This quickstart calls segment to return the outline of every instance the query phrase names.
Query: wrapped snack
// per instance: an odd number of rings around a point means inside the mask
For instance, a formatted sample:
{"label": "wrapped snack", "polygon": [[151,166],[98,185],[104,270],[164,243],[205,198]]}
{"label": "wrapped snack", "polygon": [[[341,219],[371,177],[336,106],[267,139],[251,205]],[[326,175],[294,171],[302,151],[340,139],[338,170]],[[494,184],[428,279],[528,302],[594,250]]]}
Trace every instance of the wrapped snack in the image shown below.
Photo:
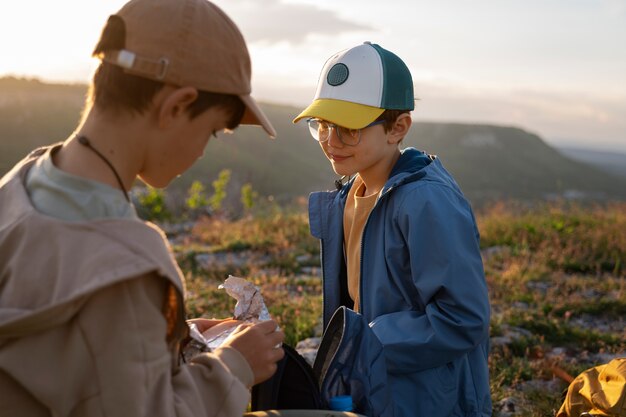
{"label": "wrapped snack", "polygon": [[234,312],[234,318],[238,320],[256,322],[270,320],[270,316],[258,287],[242,278],[237,277],[230,275],[218,288],[226,290],[228,294],[237,300]]}
{"label": "wrapped snack", "polygon": [[256,323],[262,321],[270,320],[270,316],[261,294],[260,289],[253,284],[241,278],[230,275],[218,288],[226,290],[228,294],[237,300],[234,311],[234,319],[227,320],[212,327],[201,334],[193,323],[190,326],[190,332],[191,340],[183,350],[183,354],[186,360],[200,353],[212,350],[218,347],[226,340],[239,324],[246,322]]}

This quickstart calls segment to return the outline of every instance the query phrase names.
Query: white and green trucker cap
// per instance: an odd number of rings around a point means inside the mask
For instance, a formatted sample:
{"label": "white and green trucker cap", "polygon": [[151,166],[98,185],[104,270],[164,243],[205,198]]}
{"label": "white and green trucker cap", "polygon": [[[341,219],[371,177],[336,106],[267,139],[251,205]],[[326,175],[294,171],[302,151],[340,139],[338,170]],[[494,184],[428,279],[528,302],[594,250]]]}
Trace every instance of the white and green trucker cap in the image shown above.
{"label": "white and green trucker cap", "polygon": [[326,61],[321,73],[313,102],[292,121],[296,123],[303,118],[318,118],[350,129],[360,129],[375,121],[386,109],[403,110],[414,110],[414,98],[412,77],[406,65],[398,56],[376,44],[366,42],[358,46],[336,53]]}

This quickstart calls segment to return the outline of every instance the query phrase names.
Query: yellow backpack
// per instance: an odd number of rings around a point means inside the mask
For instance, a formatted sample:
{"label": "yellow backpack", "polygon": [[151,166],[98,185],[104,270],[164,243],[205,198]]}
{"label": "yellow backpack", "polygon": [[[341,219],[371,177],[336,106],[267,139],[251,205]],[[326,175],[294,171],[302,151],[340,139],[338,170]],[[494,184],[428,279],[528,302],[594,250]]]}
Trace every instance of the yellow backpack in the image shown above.
{"label": "yellow backpack", "polygon": [[626,358],[617,358],[606,364],[594,367],[583,372],[574,379],[569,386],[565,399],[556,417],[578,417],[591,415],[617,417],[626,417]]}

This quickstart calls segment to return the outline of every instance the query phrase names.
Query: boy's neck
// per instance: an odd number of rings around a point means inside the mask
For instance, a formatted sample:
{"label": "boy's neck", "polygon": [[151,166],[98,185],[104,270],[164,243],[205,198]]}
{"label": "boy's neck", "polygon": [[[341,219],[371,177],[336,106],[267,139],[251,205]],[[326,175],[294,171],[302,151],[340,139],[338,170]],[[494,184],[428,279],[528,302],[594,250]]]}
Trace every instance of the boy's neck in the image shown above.
{"label": "boy's neck", "polygon": [[115,116],[99,112],[92,108],[72,136],[65,141],[60,151],[54,155],[53,160],[56,167],[71,174],[104,183],[116,188],[120,187],[118,180],[110,167],[91,149],[78,141],[78,137],[83,136],[87,138],[90,144],[110,162],[119,176],[126,192],[130,189],[142,166],[146,140],[148,135],[146,131],[144,118],[140,116]]}
{"label": "boy's neck", "polygon": [[390,173],[400,156],[400,150],[396,147],[392,153],[374,165],[365,170],[358,172],[365,186],[364,195],[378,194],[381,191],[389,178]]}

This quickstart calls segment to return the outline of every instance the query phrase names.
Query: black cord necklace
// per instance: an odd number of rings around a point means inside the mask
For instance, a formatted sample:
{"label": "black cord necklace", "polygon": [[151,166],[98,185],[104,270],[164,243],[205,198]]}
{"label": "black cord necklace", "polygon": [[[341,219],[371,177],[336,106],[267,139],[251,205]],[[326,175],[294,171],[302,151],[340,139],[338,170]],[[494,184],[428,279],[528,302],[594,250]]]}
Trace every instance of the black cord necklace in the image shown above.
{"label": "black cord necklace", "polygon": [[82,135],[78,135],[77,139],[80,144],[90,149],[104,161],[110,168],[114,174],[117,180],[126,200],[130,203],[130,200],[126,191],[123,183],[119,175],[114,167],[110,161],[90,143],[89,139]]}

